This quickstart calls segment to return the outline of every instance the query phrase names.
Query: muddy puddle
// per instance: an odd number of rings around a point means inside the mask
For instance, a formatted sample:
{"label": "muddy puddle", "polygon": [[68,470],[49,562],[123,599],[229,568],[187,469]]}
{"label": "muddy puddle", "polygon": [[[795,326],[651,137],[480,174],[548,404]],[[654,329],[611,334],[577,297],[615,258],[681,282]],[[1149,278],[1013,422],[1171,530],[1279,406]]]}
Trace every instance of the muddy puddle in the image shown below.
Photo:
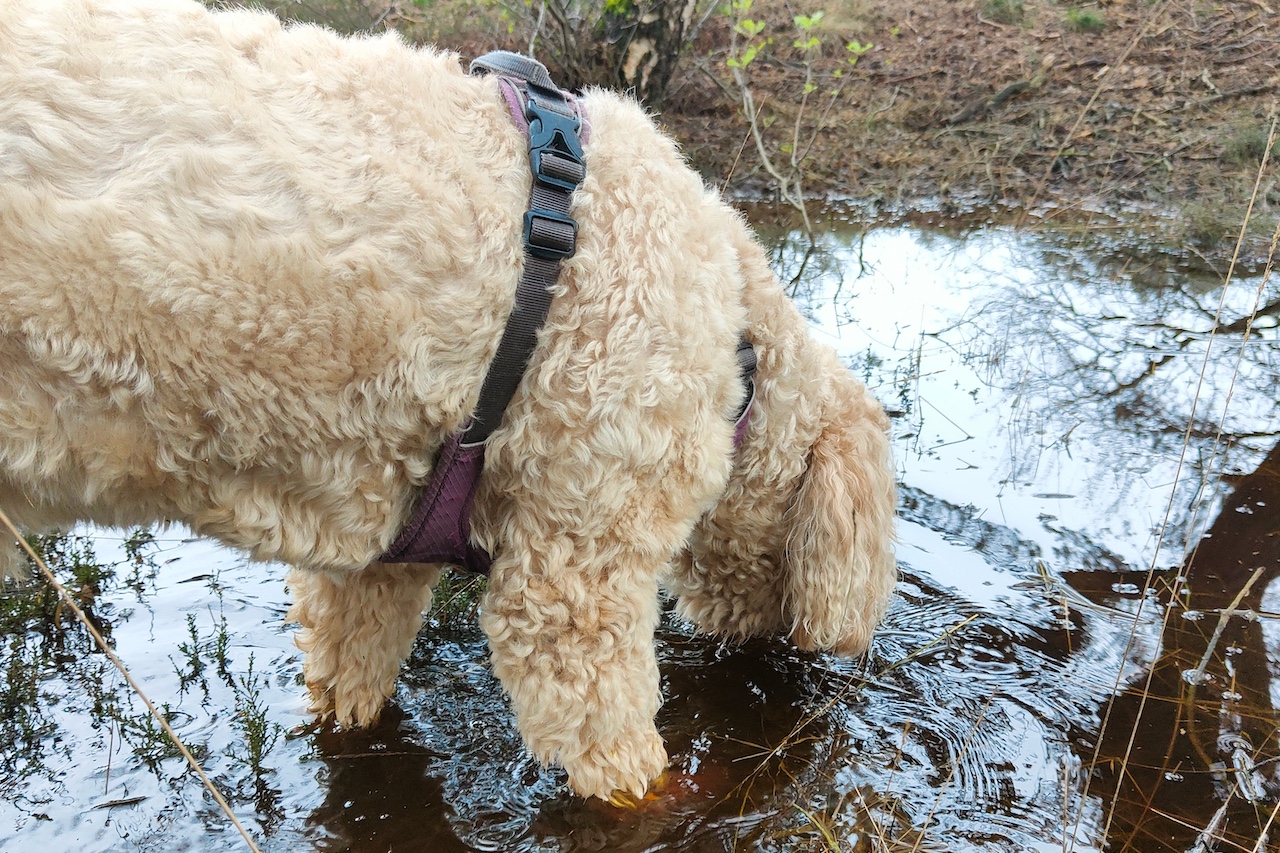
{"label": "muddy puddle", "polygon": [[[266,851],[906,851],[1277,850],[1277,733],[1280,543],[1280,350],[1273,315],[1243,344],[1244,316],[1277,298],[1277,285],[1247,272],[1224,293],[1219,278],[1173,256],[1137,253],[1105,236],[983,223],[910,222],[861,229],[835,218],[808,259],[796,234],[771,233],[776,262],[817,329],[892,409],[901,488],[900,582],[893,608],[866,661],[800,654],[778,641],[730,647],[699,637],[668,613],[658,639],[665,697],[659,723],[674,761],[671,781],[643,808],[626,811],[569,796],[558,771],[542,769],[523,752],[475,622],[465,578],[454,579],[405,668],[393,706],[375,731],[351,735],[309,729],[281,572],[171,529],[134,534],[85,528],[44,544],[59,568]],[[0,605],[0,849],[35,851],[215,851],[247,849],[121,679],[48,594],[8,592]]]}

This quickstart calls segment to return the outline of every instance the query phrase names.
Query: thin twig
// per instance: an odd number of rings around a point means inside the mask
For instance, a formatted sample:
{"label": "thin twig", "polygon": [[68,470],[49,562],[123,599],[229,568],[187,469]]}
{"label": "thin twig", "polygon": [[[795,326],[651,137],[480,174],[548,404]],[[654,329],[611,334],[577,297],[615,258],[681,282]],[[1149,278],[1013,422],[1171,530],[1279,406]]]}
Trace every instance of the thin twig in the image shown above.
{"label": "thin twig", "polygon": [[1267,841],[1269,836],[1269,831],[1277,816],[1280,811],[1280,801],[1276,805],[1272,810],[1268,817],[1267,821],[1261,831],[1258,840],[1250,853],[1263,853]]}
{"label": "thin twig", "polygon": [[261,853],[260,849],[238,819],[225,799],[163,715],[147,696],[123,663],[39,554],[31,546],[3,510],[0,510],[0,520],[17,539],[22,548],[31,558],[65,605],[85,628],[97,646],[119,671],[200,779],[215,801],[240,833],[248,846],[255,853]]}
{"label": "thin twig", "polygon": [[[721,187],[722,196],[726,191],[739,161],[748,141],[750,141],[750,132],[744,135],[744,136],[741,144]],[[756,118],[758,118],[759,112],[757,109]]]}
{"label": "thin twig", "polygon": [[881,675],[903,666],[921,655],[940,642],[949,638],[968,624],[976,619],[978,614],[970,615],[959,623],[946,630],[903,658],[888,665],[880,671]]}
{"label": "thin twig", "polygon": [[536,41],[540,33],[545,20],[548,4],[548,0],[543,0],[540,6],[538,16],[532,28],[529,39],[527,55],[534,57]]}

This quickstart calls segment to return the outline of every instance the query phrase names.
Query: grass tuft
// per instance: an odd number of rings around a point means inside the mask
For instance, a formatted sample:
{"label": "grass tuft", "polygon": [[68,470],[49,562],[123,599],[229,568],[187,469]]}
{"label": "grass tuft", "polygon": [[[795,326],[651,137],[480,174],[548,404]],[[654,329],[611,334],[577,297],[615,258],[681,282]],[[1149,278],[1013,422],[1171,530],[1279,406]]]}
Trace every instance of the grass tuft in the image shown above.
{"label": "grass tuft", "polygon": [[981,9],[981,17],[992,22],[1011,25],[1021,24],[1025,18],[1025,10],[1022,0],[986,0]]}
{"label": "grass tuft", "polygon": [[1065,19],[1068,29],[1077,32],[1097,33],[1107,29],[1106,19],[1100,11],[1086,8],[1068,8],[1065,13]]}
{"label": "grass tuft", "polygon": [[[1268,133],[1266,127],[1259,125],[1249,125],[1237,129],[1225,142],[1221,159],[1228,165],[1257,167],[1267,149]],[[1280,158],[1280,138],[1273,143],[1270,153],[1271,158]]]}

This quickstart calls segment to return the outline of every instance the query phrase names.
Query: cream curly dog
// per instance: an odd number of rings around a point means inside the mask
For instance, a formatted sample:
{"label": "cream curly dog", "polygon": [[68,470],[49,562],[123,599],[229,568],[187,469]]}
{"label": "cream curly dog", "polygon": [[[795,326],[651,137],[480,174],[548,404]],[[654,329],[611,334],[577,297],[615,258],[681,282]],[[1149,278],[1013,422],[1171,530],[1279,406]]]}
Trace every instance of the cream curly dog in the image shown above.
{"label": "cream curly dog", "polygon": [[[249,11],[214,13],[186,0],[0,0],[0,507],[30,530],[90,521],[127,526],[174,519],[265,561],[287,562],[313,707],[352,727],[376,721],[422,621],[440,566],[375,563],[401,528],[440,444],[468,418],[510,309],[522,261],[520,228],[531,185],[525,145],[491,80],[467,77],[455,56],[406,46],[395,36],[351,40]],[[636,103],[596,90],[582,99],[591,121],[586,180],[572,206],[581,228],[577,255],[565,264],[534,358],[493,439],[473,515],[474,539],[495,556],[481,620],[523,738],[540,760],[560,763],[581,795],[641,794],[664,769],[666,756],[653,719],[661,698],[653,638],[662,583],[699,629],[732,638],[787,634],[800,648],[863,652],[891,594],[894,489],[883,410],[829,349],[814,343],[740,218],[702,184]],[[757,400],[745,443],[734,453],[731,419],[743,396],[734,347],[743,333],[758,349]]]}

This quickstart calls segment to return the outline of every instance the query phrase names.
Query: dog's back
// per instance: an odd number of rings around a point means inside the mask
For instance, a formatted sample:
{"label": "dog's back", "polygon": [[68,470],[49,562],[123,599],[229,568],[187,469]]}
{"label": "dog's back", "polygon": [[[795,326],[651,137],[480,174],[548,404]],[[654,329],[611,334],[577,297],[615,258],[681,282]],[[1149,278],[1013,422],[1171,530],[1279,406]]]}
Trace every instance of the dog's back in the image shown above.
{"label": "dog's back", "polygon": [[406,48],[395,36],[351,41],[309,26],[283,29],[271,17],[254,13],[210,14],[194,3],[69,1],[0,4],[0,349],[7,380],[0,387],[0,503],[33,528],[85,518],[121,525],[174,517],[263,557],[307,566],[354,568],[379,553],[435,445],[464,418],[509,307],[520,258],[518,228],[528,191],[520,136],[481,82],[464,76],[455,57]]}

